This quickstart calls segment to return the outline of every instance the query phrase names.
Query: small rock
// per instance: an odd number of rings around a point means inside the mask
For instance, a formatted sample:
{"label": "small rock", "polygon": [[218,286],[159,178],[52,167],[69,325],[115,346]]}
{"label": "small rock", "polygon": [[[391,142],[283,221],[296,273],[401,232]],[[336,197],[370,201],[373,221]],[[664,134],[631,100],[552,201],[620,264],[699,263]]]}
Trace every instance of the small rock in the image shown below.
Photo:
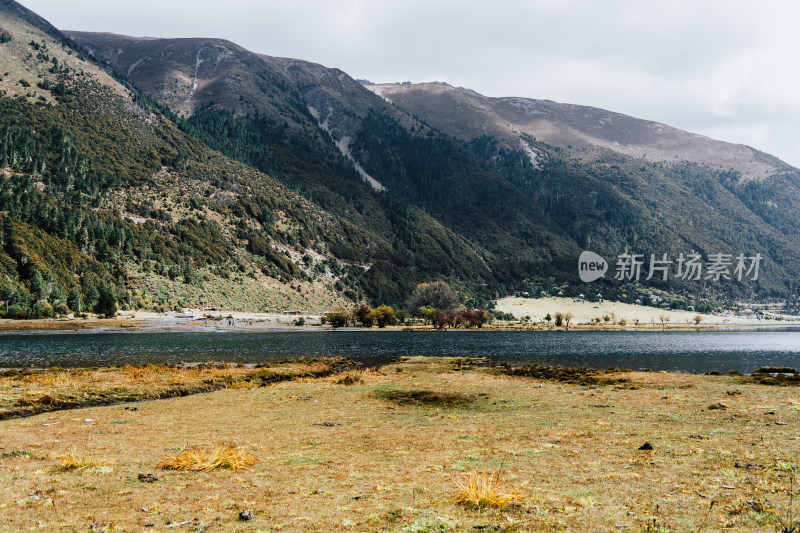
{"label": "small rock", "polygon": [[93,423],[96,421],[88,418],[83,420],[84,423]]}
{"label": "small rock", "polygon": [[781,421],[777,421],[776,420],[775,425],[789,425],[785,422]]}
{"label": "small rock", "polygon": [[643,445],[638,448],[638,450],[653,450],[654,448],[652,444],[648,442],[645,442]]}
{"label": "small rock", "polygon": [[158,477],[151,473],[145,474],[140,473],[139,475],[138,473],[138,480],[142,482],[148,483],[152,483],[156,481],[158,481]]}
{"label": "small rock", "polygon": [[316,426],[331,427],[341,426],[341,423],[327,422],[328,421],[321,423],[315,423],[312,425]]}
{"label": "small rock", "polygon": [[361,496],[360,495],[356,495],[352,497],[353,500],[357,500],[361,499]]}
{"label": "small rock", "polygon": [[155,523],[151,522],[149,522],[144,524],[144,527],[155,527]]}
{"label": "small rock", "polygon": [[244,510],[239,513],[238,519],[241,521],[248,521],[252,520],[253,516],[251,511],[249,510]]}

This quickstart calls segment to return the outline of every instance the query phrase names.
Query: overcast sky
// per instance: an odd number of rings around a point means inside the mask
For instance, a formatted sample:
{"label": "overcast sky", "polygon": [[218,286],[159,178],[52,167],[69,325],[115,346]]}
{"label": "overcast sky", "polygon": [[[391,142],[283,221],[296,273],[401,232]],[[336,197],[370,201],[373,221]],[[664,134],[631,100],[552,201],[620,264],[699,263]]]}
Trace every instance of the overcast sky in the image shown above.
{"label": "overcast sky", "polygon": [[443,81],[491,96],[520,96],[595,106],[664,123],[723,140],[751,145],[800,167],[800,32],[795,28],[800,17],[800,1],[759,2],[750,0],[722,1],[506,0],[483,1],[419,0],[224,0],[148,0],[126,1],[92,0],[21,0],[24,4],[61,29],[111,32],[137,36],[226,38],[258,53],[305,59],[341,69],[354,77],[380,82],[408,81]]}

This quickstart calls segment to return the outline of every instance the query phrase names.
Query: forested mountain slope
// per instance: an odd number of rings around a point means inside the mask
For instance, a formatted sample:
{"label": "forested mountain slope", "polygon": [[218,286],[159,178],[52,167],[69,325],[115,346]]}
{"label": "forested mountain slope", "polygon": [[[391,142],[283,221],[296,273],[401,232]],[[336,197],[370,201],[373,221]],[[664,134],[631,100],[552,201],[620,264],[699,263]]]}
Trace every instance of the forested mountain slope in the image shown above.
{"label": "forested mountain slope", "polygon": [[[121,302],[142,306],[204,304],[255,310],[296,308],[321,311],[335,305],[363,299],[399,303],[417,282],[447,277],[478,288],[494,282],[490,254],[446,229],[420,211],[376,195],[357,205],[339,196],[319,193],[292,180],[279,182],[263,171],[228,158],[186,131],[191,129],[162,105],[97,64],[58,31],[15,2],[1,0],[0,11],[0,216],[3,220],[0,256],[0,287],[11,304],[29,311],[67,305],[67,297],[74,288],[86,306],[92,304],[101,285],[115,292]],[[326,164],[346,168],[350,174],[334,175],[344,190],[363,181],[335,149]],[[315,163],[289,147],[290,163],[302,168]],[[413,226],[413,240],[406,235]]]}
{"label": "forested mountain slope", "polygon": [[[521,99],[488,99],[471,91],[436,85],[387,84],[366,88],[342,71],[299,60],[270,57],[249,52],[229,42],[210,39],[142,39],[106,34],[71,33],[86,49],[163,103],[182,111],[182,128],[232,156],[262,169],[272,169],[279,181],[296,185],[340,214],[375,197],[416,207],[487,252],[496,295],[511,287],[544,287],[547,277],[572,283],[571,292],[599,291],[632,299],[645,286],[679,295],[685,303],[707,298],[787,298],[797,293],[800,253],[797,170],[767,154],[676,130],[667,126],[592,108]],[[763,254],[759,280],[650,280],[635,284],[606,279],[588,288],[576,282],[577,256],[583,248],[596,251],[612,262],[622,253],[668,255]]]}

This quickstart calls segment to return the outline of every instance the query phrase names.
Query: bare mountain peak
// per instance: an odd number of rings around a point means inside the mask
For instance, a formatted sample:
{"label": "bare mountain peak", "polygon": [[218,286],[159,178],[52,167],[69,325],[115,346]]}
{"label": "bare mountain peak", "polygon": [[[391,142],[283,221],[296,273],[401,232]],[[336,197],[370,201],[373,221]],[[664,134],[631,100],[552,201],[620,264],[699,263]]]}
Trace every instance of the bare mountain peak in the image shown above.
{"label": "bare mountain peak", "polygon": [[577,157],[595,157],[598,149],[606,149],[653,161],[670,163],[688,161],[723,170],[737,169],[745,179],[762,180],[790,167],[779,159],[744,145],[728,143],[678,129],[659,122],[641,119],[595,107],[518,97],[486,97],[468,89],[457,88],[441,81],[407,85],[388,83],[369,85],[369,89],[380,96],[450,134],[465,140],[486,134],[502,139],[515,139],[524,133],[552,145],[572,150]]}
{"label": "bare mountain peak", "polygon": [[66,40],[65,35],[53,26],[46,20],[37,14],[17,2],[13,0],[0,0],[0,12],[5,17],[15,17],[33,26],[54,38],[60,41]]}

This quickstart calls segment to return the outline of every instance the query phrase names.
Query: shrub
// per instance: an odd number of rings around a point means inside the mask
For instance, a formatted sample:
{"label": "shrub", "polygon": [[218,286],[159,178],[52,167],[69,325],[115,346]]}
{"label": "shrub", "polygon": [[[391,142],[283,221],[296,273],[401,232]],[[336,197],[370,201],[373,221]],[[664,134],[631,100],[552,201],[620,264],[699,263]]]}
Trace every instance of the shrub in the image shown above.
{"label": "shrub", "polygon": [[446,283],[442,281],[432,283],[423,283],[418,285],[409,299],[407,307],[409,312],[416,312],[422,307],[429,307],[437,309],[450,309],[457,308],[460,304],[459,294]]}
{"label": "shrub", "polygon": [[370,314],[377,324],[380,329],[388,325],[394,325],[396,322],[396,317],[394,309],[392,307],[385,305],[380,306],[371,313]]}
{"label": "shrub", "polygon": [[360,326],[364,327],[369,328],[373,325],[374,319],[373,314],[372,316],[373,311],[369,305],[363,304],[354,310],[354,316],[356,321]]}
{"label": "shrub", "polygon": [[335,328],[347,326],[349,319],[348,313],[341,307],[337,307],[332,310],[326,315],[327,322],[331,324]]}
{"label": "shrub", "polygon": [[31,314],[32,318],[49,318],[53,316],[53,307],[48,302],[40,300],[35,303],[32,310]]}
{"label": "shrub", "polygon": [[94,307],[94,312],[107,318],[113,318],[117,312],[116,297],[111,287],[105,283],[101,283],[98,292],[98,300]]}
{"label": "shrub", "polygon": [[5,316],[5,318],[12,319],[23,319],[28,318],[27,311],[22,307],[18,305],[12,305],[8,307],[8,311]]}

